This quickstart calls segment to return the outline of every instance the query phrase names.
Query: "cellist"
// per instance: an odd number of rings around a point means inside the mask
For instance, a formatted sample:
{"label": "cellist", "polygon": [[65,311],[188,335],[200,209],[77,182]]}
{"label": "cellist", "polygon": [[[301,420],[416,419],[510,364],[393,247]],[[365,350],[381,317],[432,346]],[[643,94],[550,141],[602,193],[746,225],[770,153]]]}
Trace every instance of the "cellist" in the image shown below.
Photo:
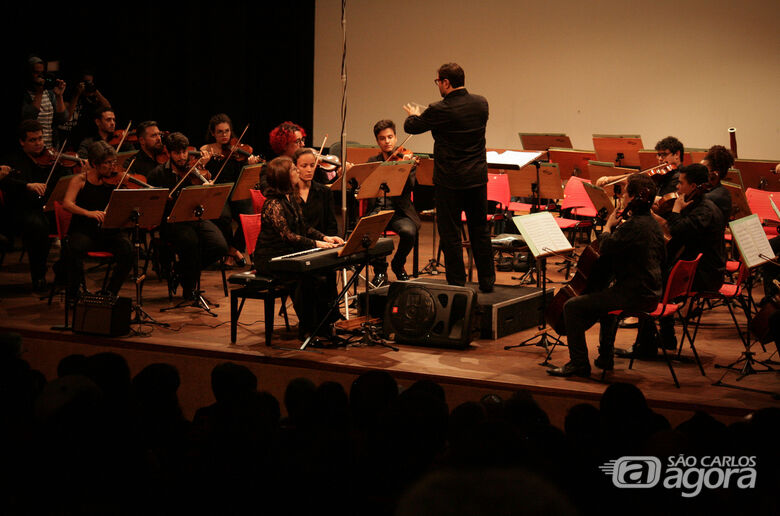
{"label": "cellist", "polygon": [[615,209],[606,221],[599,243],[600,256],[599,260],[600,268],[615,276],[612,285],[598,292],[586,293],[568,300],[563,308],[570,359],[564,366],[548,370],[548,375],[565,377],[576,376],[589,377],[591,370],[584,332],[600,321],[600,337],[599,356],[593,363],[600,369],[611,370],[614,364],[613,349],[617,318],[608,313],[620,309],[624,310],[651,311],[657,306],[663,288],[661,267],[665,259],[666,249],[661,228],[650,212],[657,186],[649,176],[633,175],[628,178],[627,186],[622,194],[625,208],[620,216]]}

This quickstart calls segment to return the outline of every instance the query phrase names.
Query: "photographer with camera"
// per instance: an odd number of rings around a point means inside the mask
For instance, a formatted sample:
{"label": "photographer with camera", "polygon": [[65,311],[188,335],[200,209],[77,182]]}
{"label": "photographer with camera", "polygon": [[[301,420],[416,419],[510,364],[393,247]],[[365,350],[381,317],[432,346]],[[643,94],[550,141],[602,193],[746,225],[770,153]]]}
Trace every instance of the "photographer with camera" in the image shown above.
{"label": "photographer with camera", "polygon": [[68,120],[68,114],[63,97],[66,86],[65,82],[46,72],[45,63],[39,57],[33,56],[28,61],[30,73],[26,92],[23,97],[23,102],[21,112],[21,120],[33,119],[38,121],[43,128],[44,146],[57,148],[58,139],[54,129]]}
{"label": "photographer with camera", "polygon": [[94,133],[95,127],[94,117],[100,109],[110,105],[109,101],[103,96],[96,86],[94,73],[90,71],[84,71],[77,86],[70,100],[66,105],[69,115],[69,119],[61,128],[67,136],[73,148],[78,148],[80,142]]}

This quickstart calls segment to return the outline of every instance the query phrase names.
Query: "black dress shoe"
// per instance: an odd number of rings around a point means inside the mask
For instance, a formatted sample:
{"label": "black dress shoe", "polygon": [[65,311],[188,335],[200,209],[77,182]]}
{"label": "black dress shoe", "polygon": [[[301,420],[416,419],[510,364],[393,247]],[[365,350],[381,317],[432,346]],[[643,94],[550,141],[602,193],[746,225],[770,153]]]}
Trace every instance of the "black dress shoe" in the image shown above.
{"label": "black dress shoe", "polygon": [[393,266],[391,266],[392,270],[398,281],[405,281],[409,280],[409,277],[405,270],[403,266],[399,267]]}
{"label": "black dress shoe", "polygon": [[237,267],[242,268],[246,266],[247,264],[245,257],[237,258],[233,257],[234,265]]}
{"label": "black dress shoe", "polygon": [[387,283],[387,278],[386,274],[384,272],[375,274],[371,282],[374,287],[379,287]]}
{"label": "black dress shoe", "polygon": [[604,370],[610,370],[610,371],[614,369],[614,357],[611,353],[607,355],[599,355],[594,361],[594,365],[598,368]]}
{"label": "black dress shoe", "polygon": [[563,377],[579,376],[587,378],[590,377],[591,369],[589,364],[583,365],[577,365],[572,362],[568,362],[564,366],[547,370],[547,373],[552,376]]}

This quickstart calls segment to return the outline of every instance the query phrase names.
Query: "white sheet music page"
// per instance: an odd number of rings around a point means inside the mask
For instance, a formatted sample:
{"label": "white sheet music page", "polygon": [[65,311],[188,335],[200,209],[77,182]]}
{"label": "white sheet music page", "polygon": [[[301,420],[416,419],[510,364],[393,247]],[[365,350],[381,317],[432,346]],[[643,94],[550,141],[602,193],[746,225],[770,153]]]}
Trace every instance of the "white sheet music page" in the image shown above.
{"label": "white sheet music page", "polygon": [[551,213],[546,211],[527,215],[513,217],[513,221],[523,236],[535,258],[543,257],[559,253],[565,253],[574,249],[559,227]]}
{"label": "white sheet music page", "polygon": [[507,150],[501,153],[490,151],[486,153],[487,162],[489,167],[499,165],[520,169],[537,159],[544,153],[537,151],[515,151]]}
{"label": "white sheet music page", "polygon": [[757,214],[754,214],[729,222],[729,225],[733,238],[737,245],[742,259],[749,269],[762,264],[774,257],[774,253]]}

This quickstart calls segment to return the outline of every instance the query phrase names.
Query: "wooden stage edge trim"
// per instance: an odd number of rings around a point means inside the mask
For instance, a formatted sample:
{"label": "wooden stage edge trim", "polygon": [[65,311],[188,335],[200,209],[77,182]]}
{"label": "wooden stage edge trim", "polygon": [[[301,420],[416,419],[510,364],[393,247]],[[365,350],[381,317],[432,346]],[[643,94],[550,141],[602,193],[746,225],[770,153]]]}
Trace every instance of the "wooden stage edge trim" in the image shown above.
{"label": "wooden stage edge trim", "polygon": [[[316,360],[304,360],[293,357],[281,357],[266,355],[256,351],[250,353],[226,350],[206,349],[195,347],[178,346],[134,340],[124,340],[120,337],[113,338],[81,334],[77,335],[69,331],[60,332],[55,330],[46,331],[0,325],[0,331],[14,332],[26,337],[43,340],[75,342],[83,345],[110,348],[157,352],[177,355],[256,363],[280,367],[293,367],[358,375],[371,370],[382,369],[377,367],[330,363]],[[600,393],[527,384],[474,379],[418,372],[391,370],[390,374],[397,379],[409,381],[428,379],[438,383],[485,389],[493,388],[503,391],[514,391],[522,389],[535,394],[558,398],[576,399],[589,402],[597,402],[601,397]],[[654,398],[645,393],[648,404],[651,408],[691,411],[702,410],[714,416],[719,415],[741,417],[752,413],[751,409]],[[594,377],[598,377],[599,373],[594,370]],[[606,381],[603,385],[608,386],[610,382]],[[598,380],[591,380],[598,383],[603,383]]]}

